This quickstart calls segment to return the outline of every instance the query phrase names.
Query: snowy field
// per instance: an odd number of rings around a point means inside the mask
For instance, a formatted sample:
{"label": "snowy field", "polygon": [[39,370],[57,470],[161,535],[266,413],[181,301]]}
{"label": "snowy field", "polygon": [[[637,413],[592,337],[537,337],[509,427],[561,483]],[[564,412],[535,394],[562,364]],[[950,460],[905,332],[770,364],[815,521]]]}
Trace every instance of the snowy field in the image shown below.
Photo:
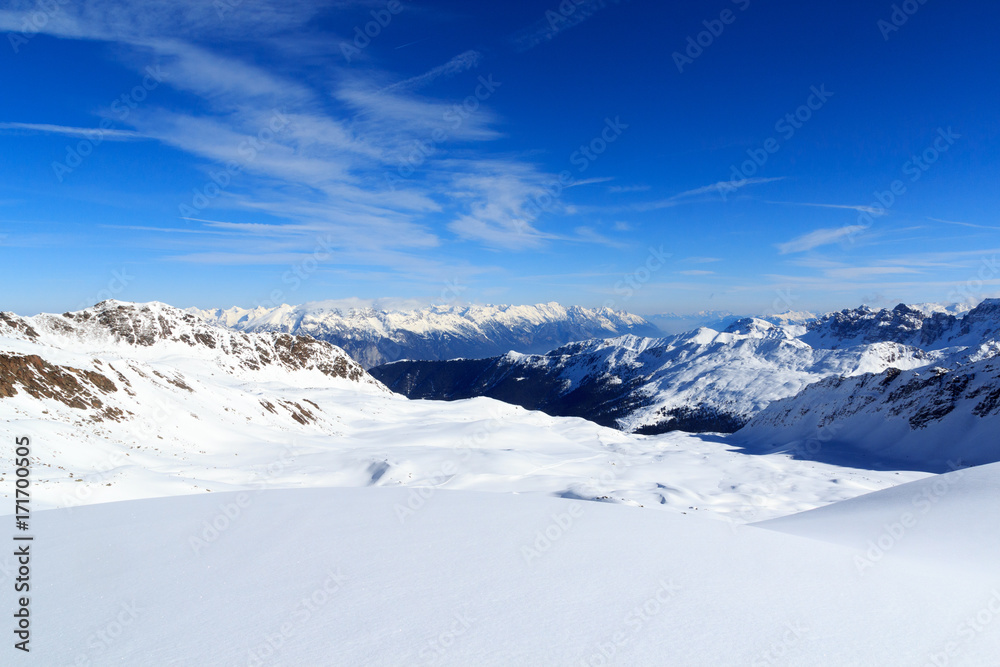
{"label": "snowy field", "polygon": [[[24,664],[63,665],[911,665],[993,665],[1000,650],[1000,577],[996,576],[1000,463],[936,476],[837,457],[834,443],[820,438],[739,446],[737,438],[708,434],[631,435],[577,418],[554,417],[485,398],[448,402],[415,401],[390,393],[334,347],[281,336],[226,331],[154,306],[142,311],[115,308],[88,318],[52,316],[7,322],[0,359],[7,370],[0,439],[31,438],[31,655],[14,657]],[[7,447],[0,456],[0,516],[14,524],[14,453]],[[0,556],[0,584],[11,589],[17,564],[11,549]],[[92,324],[100,316],[113,323],[113,334]]]}
{"label": "snowy field", "polygon": [[[687,515],[528,494],[442,492],[401,521],[398,510],[409,494],[402,488],[274,490],[129,501],[38,513],[33,611],[36,623],[31,664],[62,665],[806,665],[993,665],[1000,652],[1000,583],[996,538],[1000,524],[995,513],[981,511],[1000,502],[1000,464],[960,472],[957,479],[934,478],[763,526],[736,526]],[[928,495],[935,499],[924,512],[913,500]],[[888,537],[895,522],[909,525]],[[949,548],[928,551],[939,540]]]}
{"label": "snowy field", "polygon": [[[809,509],[926,476],[921,472],[851,468],[798,459],[788,452],[748,456],[721,436],[673,433],[656,436],[629,435],[576,418],[557,418],[484,398],[453,402],[412,401],[382,392],[360,392],[355,388],[297,389],[289,386],[249,389],[232,386],[218,405],[206,403],[202,394],[165,389],[148,404],[170,407],[162,426],[111,422],[85,430],[73,425],[14,416],[0,428],[4,438],[33,434],[35,463],[34,497],[37,508],[71,507],[83,504],[163,496],[274,488],[386,486],[412,487],[413,505],[438,489],[533,493],[706,514],[743,523]],[[261,396],[277,405],[279,398],[304,405],[308,399],[316,404],[317,424],[300,425],[287,414],[272,414],[259,406]],[[4,486],[2,511],[10,512],[11,486]],[[262,414],[250,422],[243,415],[252,411]],[[16,407],[18,396],[4,402]]]}

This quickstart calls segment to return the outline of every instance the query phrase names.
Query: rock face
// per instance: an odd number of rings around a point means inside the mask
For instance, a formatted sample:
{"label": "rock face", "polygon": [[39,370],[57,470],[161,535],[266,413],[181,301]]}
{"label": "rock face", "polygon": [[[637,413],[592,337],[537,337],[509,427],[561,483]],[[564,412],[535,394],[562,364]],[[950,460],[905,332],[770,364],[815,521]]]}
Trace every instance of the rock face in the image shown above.
{"label": "rock face", "polygon": [[37,355],[0,354],[0,399],[15,396],[20,388],[32,397],[54,399],[70,407],[83,409],[88,408],[101,408],[103,404],[99,395],[118,391],[117,386],[107,377],[97,372],[50,364]]}
{"label": "rock face", "polygon": [[752,445],[782,445],[806,442],[816,443],[816,453],[823,449],[856,454],[863,458],[879,457],[891,462],[911,463],[918,461],[932,471],[943,471],[963,465],[976,465],[1000,460],[1000,360],[992,358],[960,365],[950,369],[937,366],[908,371],[894,369],[847,378],[829,378],[812,385],[796,396],[774,402],[756,416],[736,436],[739,441]]}
{"label": "rock face", "polygon": [[486,358],[513,350],[525,353],[544,352],[573,341],[633,334],[647,336],[659,335],[659,330],[641,317],[605,308],[595,309],[562,306],[556,303],[527,306],[437,306],[411,311],[388,311],[369,308],[343,310],[321,302],[299,306],[282,306],[275,308],[212,310],[188,309],[203,319],[245,332],[280,332],[304,335],[335,344],[366,368],[401,359],[438,360],[461,358]]}
{"label": "rock face", "polygon": [[[263,382],[303,373],[302,384],[316,383],[321,378],[384,389],[338,347],[311,338],[283,333],[247,334],[202,321],[194,315],[160,303],[135,304],[107,301],[82,311],[57,315],[45,314],[25,318],[9,313],[0,313],[0,401],[23,395],[42,401],[54,401],[87,414],[88,420],[127,419],[136,407],[134,382],[149,383],[194,393],[193,384],[175,364],[212,369],[238,380]],[[299,421],[310,413],[298,404],[287,407]]]}
{"label": "rock face", "polygon": [[286,370],[317,370],[328,376],[357,381],[367,377],[363,369],[335,346],[304,336],[285,334],[246,334],[204,321],[192,314],[161,303],[132,304],[109,300],[86,310],[58,315],[44,314],[29,318],[21,318],[10,313],[0,313],[0,334],[48,344],[54,347],[77,346],[95,350],[108,349],[146,348],[183,345],[217,359],[225,365],[255,371],[270,367]]}
{"label": "rock face", "polygon": [[721,331],[704,328],[672,337],[655,339],[630,336],[570,344],[541,355],[508,354],[484,360],[428,361],[401,361],[371,369],[371,373],[392,389],[411,397],[448,400],[484,395],[557,415],[578,416],[628,431],[650,434],[673,430],[732,432],[741,428],[772,401],[793,396],[807,386],[825,378],[939,365],[954,366],[994,357],[1000,352],[1000,299],[985,301],[962,318],[943,312],[926,314],[901,304],[892,310],[852,309],[826,315],[802,325],[778,325],[761,319],[742,318]]}
{"label": "rock face", "polygon": [[961,317],[945,312],[930,312],[900,304],[891,310],[875,310],[865,307],[828,314],[807,324],[808,333],[801,338],[810,344],[829,345],[852,345],[890,341],[924,349],[939,349],[955,345],[973,347],[982,343],[995,342],[1000,335],[1000,299],[987,299]]}

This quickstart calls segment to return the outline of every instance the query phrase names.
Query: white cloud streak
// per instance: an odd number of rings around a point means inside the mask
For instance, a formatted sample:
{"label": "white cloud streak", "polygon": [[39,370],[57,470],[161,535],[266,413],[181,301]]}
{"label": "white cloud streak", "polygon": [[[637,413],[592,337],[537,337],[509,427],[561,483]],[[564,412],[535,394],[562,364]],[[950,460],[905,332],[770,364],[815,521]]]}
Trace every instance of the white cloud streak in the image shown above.
{"label": "white cloud streak", "polygon": [[886,215],[887,211],[884,209],[870,206],[858,205],[845,205],[818,203],[795,202],[779,201],[767,201],[766,203],[785,205],[839,209],[844,209],[867,213],[876,216]]}
{"label": "white cloud streak", "polygon": [[147,138],[142,134],[134,131],[113,129],[87,128],[35,123],[4,122],[0,124],[0,130],[26,131],[100,140],[125,141],[139,140]]}
{"label": "white cloud streak", "polygon": [[865,230],[867,227],[860,225],[853,225],[837,228],[819,229],[795,238],[789,241],[776,245],[780,253],[785,254],[803,252],[826,245],[839,242]]}
{"label": "white cloud streak", "polygon": [[744,179],[738,182],[722,181],[681,192],[668,198],[650,202],[635,204],[633,208],[639,211],[647,211],[673,207],[685,202],[694,197],[707,194],[717,194],[728,193],[746,187],[784,180],[785,177],[769,177],[767,178],[754,178]]}

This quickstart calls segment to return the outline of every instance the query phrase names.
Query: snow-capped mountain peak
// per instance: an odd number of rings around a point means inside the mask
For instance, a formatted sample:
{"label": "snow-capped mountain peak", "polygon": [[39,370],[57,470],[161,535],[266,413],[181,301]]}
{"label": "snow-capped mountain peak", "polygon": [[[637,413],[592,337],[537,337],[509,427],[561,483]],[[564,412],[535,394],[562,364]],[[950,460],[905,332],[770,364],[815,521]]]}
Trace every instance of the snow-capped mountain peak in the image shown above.
{"label": "snow-capped mountain peak", "polygon": [[205,321],[193,314],[159,302],[135,303],[107,300],[84,310],[59,314],[43,314],[23,318],[11,313],[0,314],[0,335],[12,353],[29,353],[41,346],[54,349],[45,351],[48,357],[57,358],[83,353],[99,358],[139,358],[153,362],[171,357],[199,359],[229,373],[256,377],[302,371],[357,382],[376,384],[361,367],[337,347],[308,337],[285,334],[248,334]]}
{"label": "snow-capped mountain peak", "polygon": [[315,302],[296,306],[283,305],[273,308],[210,310],[191,309],[187,311],[211,322],[246,332],[271,331],[306,335],[338,345],[366,368],[402,358],[421,359],[480,358],[502,354],[510,350],[528,353],[546,351],[572,341],[617,336],[628,333],[650,336],[660,331],[642,317],[607,308],[591,309],[575,306],[567,307],[555,302],[531,305],[434,305],[426,308],[405,310],[384,310],[372,307],[342,308],[340,302]]}

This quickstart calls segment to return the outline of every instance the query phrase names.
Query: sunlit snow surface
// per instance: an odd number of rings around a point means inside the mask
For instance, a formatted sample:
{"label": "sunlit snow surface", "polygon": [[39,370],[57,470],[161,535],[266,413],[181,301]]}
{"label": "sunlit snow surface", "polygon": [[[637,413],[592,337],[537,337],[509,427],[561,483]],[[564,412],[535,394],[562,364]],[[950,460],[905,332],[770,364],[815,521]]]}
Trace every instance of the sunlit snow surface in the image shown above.
{"label": "sunlit snow surface", "polygon": [[[982,531],[997,534],[997,517],[981,511],[999,502],[997,464],[962,478],[868,567],[859,566],[869,540],[879,540],[884,524],[910,511],[920,487],[901,487],[872,496],[879,517],[846,502],[821,511],[824,542],[812,538],[808,513],[782,529],[808,537],[686,515],[541,496],[441,491],[401,519],[398,508],[409,503],[406,488],[273,490],[153,499],[41,512],[35,516],[32,664],[227,665],[931,665],[949,650],[948,665],[993,665],[999,652],[997,549],[963,550]],[[922,548],[936,537],[958,541],[950,559],[928,560]],[[857,549],[828,542],[857,542]]]}
{"label": "sunlit snow surface", "polygon": [[[748,455],[735,450],[723,437],[674,433],[649,437],[624,434],[577,418],[555,418],[485,398],[454,402],[411,401],[394,395],[343,388],[298,389],[273,383],[250,387],[234,382],[221,387],[197,384],[195,393],[150,386],[142,402],[163,412],[146,416],[148,424],[106,422],[82,427],[14,414],[0,429],[4,439],[30,433],[35,457],[33,503],[44,508],[170,495],[268,488],[379,486],[537,493],[710,514],[741,522],[760,520],[811,508],[922,477],[924,473],[853,469],[793,458],[788,454]],[[279,398],[303,404],[307,398],[320,407],[318,423],[300,426],[286,413],[272,414],[260,407],[260,398],[276,403]],[[54,403],[49,413],[72,410]],[[4,403],[18,405],[18,396]]]}
{"label": "sunlit snow surface", "polygon": [[[810,461],[806,455],[828,443],[804,441],[792,452],[759,447],[749,454],[722,436],[675,433],[650,437],[625,434],[577,418],[557,418],[483,398],[453,402],[409,401],[367,378],[330,377],[315,369],[246,365],[255,339],[242,339],[243,358],[225,351],[243,333],[214,330],[216,347],[163,341],[144,348],[84,334],[70,340],[39,319],[40,339],[4,338],[5,355],[38,355],[49,363],[108,376],[119,389],[101,393],[102,409],[81,409],[22,391],[1,401],[0,439],[29,436],[32,450],[32,651],[24,664],[65,665],[518,665],[935,665],[992,665],[1000,651],[1000,576],[996,576],[1000,463],[942,477],[915,472],[855,469]],[[12,447],[0,454],[0,515],[13,513]],[[16,565],[10,549],[0,556],[0,585],[10,591]],[[174,322],[172,337],[204,326]],[[322,363],[334,363],[342,351],[321,350]],[[131,413],[116,420],[112,407]]]}
{"label": "sunlit snow surface", "polygon": [[[261,361],[259,349],[271,349],[274,334],[244,334],[199,321],[167,304],[122,304],[108,301],[73,318],[45,315],[22,320],[38,334],[31,337],[15,320],[3,325],[2,349],[13,355],[34,355],[77,373],[100,373],[116,385],[114,392],[90,388],[103,401],[101,409],[80,409],[54,399],[31,397],[24,388],[1,401],[1,437],[31,436],[33,461],[33,503],[40,508],[183,494],[266,488],[382,486],[534,493],[709,514],[741,522],[766,519],[822,505],[921,477],[922,473],[852,469],[795,459],[789,454],[745,455],[718,436],[675,433],[658,436],[629,435],[576,418],[557,418],[485,398],[452,402],[412,401],[391,393],[365,374],[354,380]],[[346,356],[336,347],[320,343],[315,362],[329,365]],[[12,452],[5,448],[0,455],[1,470],[10,471]],[[122,333],[155,341],[144,345],[121,339]],[[113,408],[121,411],[119,419],[106,416]],[[114,325],[99,324],[110,315]],[[0,486],[9,497],[11,485]]]}

